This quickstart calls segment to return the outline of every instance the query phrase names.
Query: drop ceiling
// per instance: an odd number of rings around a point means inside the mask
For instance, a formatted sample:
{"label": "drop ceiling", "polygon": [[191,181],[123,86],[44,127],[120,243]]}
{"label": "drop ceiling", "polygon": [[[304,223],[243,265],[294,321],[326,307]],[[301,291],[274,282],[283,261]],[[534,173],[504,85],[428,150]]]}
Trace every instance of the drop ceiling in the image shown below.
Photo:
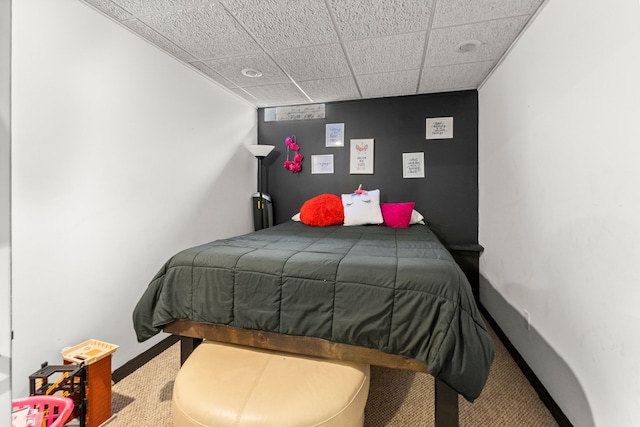
{"label": "drop ceiling", "polygon": [[[258,107],[289,105],[476,89],[505,54],[545,0],[188,0],[81,0],[202,74]],[[262,74],[258,77],[245,76],[252,74]]]}

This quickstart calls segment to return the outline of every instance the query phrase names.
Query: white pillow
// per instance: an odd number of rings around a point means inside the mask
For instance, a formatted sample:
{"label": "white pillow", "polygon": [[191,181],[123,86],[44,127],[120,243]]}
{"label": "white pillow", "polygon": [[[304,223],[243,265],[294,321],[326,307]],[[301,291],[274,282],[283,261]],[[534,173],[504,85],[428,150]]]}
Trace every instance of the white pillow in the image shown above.
{"label": "white pillow", "polygon": [[419,212],[414,209],[412,212],[410,222],[410,224],[420,224],[425,225],[424,221],[424,217]]}
{"label": "white pillow", "polygon": [[380,191],[377,189],[358,194],[341,194],[344,211],[344,225],[347,226],[371,224],[379,224],[383,223],[383,218],[380,206]]}

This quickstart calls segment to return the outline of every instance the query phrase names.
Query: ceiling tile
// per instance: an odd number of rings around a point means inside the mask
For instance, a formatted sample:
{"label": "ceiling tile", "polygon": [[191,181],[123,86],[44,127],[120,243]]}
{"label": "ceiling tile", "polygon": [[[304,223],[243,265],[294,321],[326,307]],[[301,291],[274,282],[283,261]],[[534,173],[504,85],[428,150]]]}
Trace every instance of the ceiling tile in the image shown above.
{"label": "ceiling tile", "polygon": [[[80,0],[121,24],[216,83],[236,92],[257,106],[295,105],[311,102],[305,94],[321,101],[401,95],[463,89],[478,87],[545,0],[215,0]],[[463,41],[479,40],[478,49],[464,53],[455,52],[454,48]],[[254,68],[263,72],[263,77],[251,80],[239,73],[244,68]]]}
{"label": "ceiling tile", "polygon": [[[227,58],[205,61],[205,64],[229,80],[241,87],[246,87],[266,85],[291,81],[287,76],[271,59],[266,53],[260,54],[248,55],[239,57]],[[251,68],[262,72],[262,76],[255,78],[244,76],[240,71],[246,68]]]}
{"label": "ceiling tile", "polygon": [[165,51],[185,62],[193,61],[195,58],[191,55],[177,46],[173,43],[137,19],[122,21],[123,24],[137,33],[147,40],[151,42]]}
{"label": "ceiling tile", "polygon": [[[490,60],[496,60],[500,58],[526,23],[528,17],[518,17],[438,29],[430,32],[425,66],[429,67]],[[469,40],[477,40],[483,43],[476,50],[464,53],[458,53],[454,49],[458,44]]]}
{"label": "ceiling tile", "polygon": [[250,102],[255,105],[256,104],[261,103],[260,100],[249,94],[245,91],[239,88],[235,88],[237,89],[231,89],[232,92]]}
{"label": "ceiling tile", "polygon": [[315,80],[346,76],[351,75],[350,69],[340,43],[330,45],[316,46],[272,52],[271,54],[275,61],[295,80]]}
{"label": "ceiling tile", "polygon": [[87,3],[92,5],[98,9],[102,11],[108,15],[118,20],[130,19],[134,17],[128,12],[110,0],[85,0]]}
{"label": "ceiling tile", "polygon": [[131,13],[139,16],[180,9],[191,7],[207,2],[207,0],[111,0],[118,4]]}
{"label": "ceiling tile", "polygon": [[439,1],[436,6],[436,12],[434,17],[433,28],[466,24],[474,22],[485,21],[523,15],[532,14],[544,0],[486,0],[482,1],[472,0],[448,0],[446,1]]}
{"label": "ceiling tile", "polygon": [[197,69],[212,79],[224,86],[228,88],[235,88],[238,86],[232,82],[228,80],[212,69],[202,62],[192,62],[190,65]]}
{"label": "ceiling tile", "polygon": [[350,40],[421,31],[426,31],[429,25],[432,6],[432,2],[423,0],[387,0],[383,1],[357,0],[348,1],[340,0],[330,0],[330,4],[335,17],[336,25],[344,41]]}
{"label": "ceiling tile", "polygon": [[299,85],[314,102],[326,102],[349,99],[361,98],[359,91],[352,77],[348,76],[329,79],[317,80],[298,82]]}
{"label": "ceiling tile", "polygon": [[415,69],[420,68],[422,60],[425,40],[425,32],[421,32],[368,39],[356,40],[345,42],[345,47],[355,75]]}
{"label": "ceiling tile", "polygon": [[222,2],[233,16],[245,26],[265,50],[272,51],[307,46],[334,43],[339,40],[333,27],[329,13],[323,0],[273,0],[269,1],[259,0],[223,0]]}
{"label": "ceiling tile", "polygon": [[494,61],[479,62],[464,64],[452,65],[440,67],[427,68],[423,71],[420,82],[419,93],[437,92],[449,90],[457,90],[475,88],[483,81],[495,63]]}
{"label": "ceiling tile", "polygon": [[282,83],[280,84],[261,86],[256,86],[243,89],[247,92],[261,101],[262,105],[278,106],[289,105],[305,104],[310,102],[308,98],[292,83]]}
{"label": "ceiling tile", "polygon": [[189,9],[163,13],[142,18],[147,24],[197,58],[201,60],[242,55],[261,52],[260,48],[253,40],[219,4],[210,4]]}
{"label": "ceiling tile", "polygon": [[356,76],[357,81],[362,93],[363,97],[368,98],[391,96],[413,94],[415,94],[417,89],[420,70],[416,69],[395,72],[361,75]]}

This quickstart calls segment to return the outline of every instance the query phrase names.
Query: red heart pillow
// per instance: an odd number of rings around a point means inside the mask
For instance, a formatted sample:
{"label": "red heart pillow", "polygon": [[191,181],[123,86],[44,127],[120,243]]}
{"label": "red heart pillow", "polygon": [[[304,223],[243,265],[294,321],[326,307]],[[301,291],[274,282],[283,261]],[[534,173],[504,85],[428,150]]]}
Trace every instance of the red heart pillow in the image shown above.
{"label": "red heart pillow", "polygon": [[341,197],[331,194],[322,194],[305,201],[300,210],[300,221],[305,224],[313,226],[325,226],[342,224],[344,221],[344,212]]}

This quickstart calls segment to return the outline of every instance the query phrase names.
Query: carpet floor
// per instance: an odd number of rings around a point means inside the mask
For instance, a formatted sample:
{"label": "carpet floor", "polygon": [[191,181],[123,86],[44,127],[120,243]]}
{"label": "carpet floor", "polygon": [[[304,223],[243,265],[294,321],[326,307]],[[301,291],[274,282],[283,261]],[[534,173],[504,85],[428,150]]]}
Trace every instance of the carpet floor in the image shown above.
{"label": "carpet floor", "polygon": [[[542,427],[558,425],[526,378],[493,331],[489,329],[496,347],[496,354],[487,383],[480,397],[472,404],[459,397],[459,426],[480,427],[507,426],[511,427],[528,426]],[[173,383],[180,366],[179,344],[175,344],[134,372],[114,385],[112,393],[113,416],[107,427],[171,427],[171,403]],[[430,375],[416,372],[390,369],[372,366],[369,396],[365,410],[365,427],[406,427],[434,425],[434,381]]]}

